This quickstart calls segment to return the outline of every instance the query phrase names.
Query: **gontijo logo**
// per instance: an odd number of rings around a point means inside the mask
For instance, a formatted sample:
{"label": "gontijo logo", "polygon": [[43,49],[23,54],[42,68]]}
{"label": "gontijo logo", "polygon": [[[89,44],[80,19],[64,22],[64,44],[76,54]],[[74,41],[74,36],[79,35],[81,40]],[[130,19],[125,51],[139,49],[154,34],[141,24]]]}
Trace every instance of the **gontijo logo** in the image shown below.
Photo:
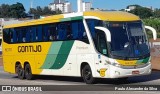
{"label": "gontijo logo", "polygon": [[23,52],[21,53],[26,52],[41,52],[42,51],[42,47],[43,46],[39,45],[34,46],[30,45],[28,46],[18,46],[18,51],[19,53]]}

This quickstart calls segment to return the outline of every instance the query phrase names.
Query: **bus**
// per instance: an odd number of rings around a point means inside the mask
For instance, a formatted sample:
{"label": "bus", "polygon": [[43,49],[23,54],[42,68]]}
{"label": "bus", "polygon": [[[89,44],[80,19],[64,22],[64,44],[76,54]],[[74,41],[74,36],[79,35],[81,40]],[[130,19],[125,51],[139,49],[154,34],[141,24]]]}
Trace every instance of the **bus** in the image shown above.
{"label": "bus", "polygon": [[90,84],[95,83],[96,78],[107,78],[126,79],[133,76],[148,75],[151,73],[150,50],[149,44],[145,29],[146,28],[152,31],[154,39],[156,39],[156,32],[153,28],[148,26],[144,26],[143,22],[139,17],[132,14],[126,12],[114,11],[109,11],[105,12],[101,11],[87,11],[89,12],[84,12],[65,14],[55,15],[48,17],[27,22],[16,24],[8,25],[4,26],[3,33],[3,59],[4,71],[10,73],[17,74],[19,79],[24,79],[31,80],[36,75],[46,75],[61,76],[82,77],[85,83]]}

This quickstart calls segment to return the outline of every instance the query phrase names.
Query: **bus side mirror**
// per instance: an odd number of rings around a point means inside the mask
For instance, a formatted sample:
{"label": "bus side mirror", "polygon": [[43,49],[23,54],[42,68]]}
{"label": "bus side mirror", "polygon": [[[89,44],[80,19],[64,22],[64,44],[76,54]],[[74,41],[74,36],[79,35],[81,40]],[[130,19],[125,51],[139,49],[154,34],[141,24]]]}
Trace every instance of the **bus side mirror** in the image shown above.
{"label": "bus side mirror", "polygon": [[153,27],[149,26],[145,26],[145,29],[147,29],[151,31],[152,31],[154,41],[155,40],[157,39],[157,33],[155,29]]}
{"label": "bus side mirror", "polygon": [[102,27],[95,27],[95,29],[100,30],[105,32],[107,38],[107,42],[111,42],[111,35],[110,31],[106,28]]}

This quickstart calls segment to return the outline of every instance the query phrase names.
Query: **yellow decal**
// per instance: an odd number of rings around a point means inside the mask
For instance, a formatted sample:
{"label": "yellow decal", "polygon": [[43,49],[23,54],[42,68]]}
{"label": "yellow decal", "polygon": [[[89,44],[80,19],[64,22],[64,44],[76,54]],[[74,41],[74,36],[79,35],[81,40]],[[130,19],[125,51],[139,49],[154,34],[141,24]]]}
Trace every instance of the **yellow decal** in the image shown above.
{"label": "yellow decal", "polygon": [[136,64],[137,60],[117,60],[117,62],[121,65],[127,66],[131,66],[138,65]]}
{"label": "yellow decal", "polygon": [[101,77],[105,77],[105,73],[107,69],[100,69],[100,75]]}

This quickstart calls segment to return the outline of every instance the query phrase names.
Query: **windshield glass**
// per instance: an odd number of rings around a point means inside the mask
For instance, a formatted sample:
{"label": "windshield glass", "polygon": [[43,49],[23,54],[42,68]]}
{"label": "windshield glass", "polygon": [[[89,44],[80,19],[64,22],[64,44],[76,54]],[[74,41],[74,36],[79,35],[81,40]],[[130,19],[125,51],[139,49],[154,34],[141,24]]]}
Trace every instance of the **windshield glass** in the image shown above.
{"label": "windshield glass", "polygon": [[147,40],[145,31],[143,27],[143,25],[141,21],[136,21],[134,22],[106,22],[107,24],[107,28],[110,30],[111,34],[110,50],[111,56],[126,58],[136,58],[143,57],[149,54],[149,47],[148,40]]}

